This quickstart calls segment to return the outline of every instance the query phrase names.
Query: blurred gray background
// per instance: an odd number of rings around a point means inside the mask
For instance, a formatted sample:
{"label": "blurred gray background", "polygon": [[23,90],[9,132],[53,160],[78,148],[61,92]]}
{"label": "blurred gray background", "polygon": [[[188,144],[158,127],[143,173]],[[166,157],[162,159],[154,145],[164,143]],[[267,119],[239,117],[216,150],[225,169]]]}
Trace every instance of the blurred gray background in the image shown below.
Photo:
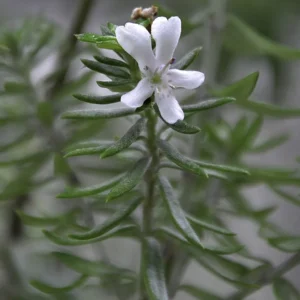
{"label": "blurred gray background", "polygon": [[[300,93],[300,62],[295,61],[281,63],[282,75],[279,82],[279,86],[275,86],[272,67],[268,57],[237,57],[222,76],[229,83],[250,73],[256,71],[260,71],[260,77],[255,93],[255,98],[268,102],[277,102],[283,105],[300,107],[299,97]],[[262,30],[267,32],[268,25],[272,30],[272,37],[283,43],[300,48],[300,7],[289,1],[278,0],[270,1],[248,1],[238,0],[232,2],[228,9],[235,9],[247,18],[247,13],[241,9],[242,5],[237,2],[244,3],[245,8],[249,5],[249,15],[248,20],[255,25],[255,20],[258,20]],[[66,31],[74,14],[77,0],[0,0],[0,24],[9,23],[30,16],[41,15],[61,25]],[[248,157],[250,162],[298,167],[294,165],[294,157],[300,154],[300,120],[291,120],[279,121],[266,119],[262,135],[268,136],[274,133],[287,132],[292,136],[289,142],[275,151],[257,158]],[[123,24],[128,21],[132,8],[139,6],[147,7],[153,3],[142,0],[138,1],[102,0],[96,1],[88,22],[84,31],[98,32],[100,24],[104,24],[109,21],[118,24]],[[244,191],[258,208],[273,204],[278,205],[279,209],[271,217],[274,221],[293,234],[300,235],[300,210],[281,200],[262,186]],[[266,256],[276,264],[284,261],[287,255],[267,246],[265,242],[256,236],[257,228],[252,222],[246,220],[242,222],[233,219],[228,220],[229,227],[234,230],[256,255]],[[196,284],[201,281],[202,286],[206,286],[216,290],[230,291],[231,287],[199,268],[197,264],[191,264],[185,276],[184,281]],[[117,257],[118,262],[124,265],[130,261],[135,264],[139,250],[135,243],[124,242],[122,249],[116,240],[104,243],[110,257]],[[197,16],[209,1],[184,0],[161,0],[160,3],[165,5],[184,16]],[[34,266],[28,258],[28,252],[40,250],[50,251],[51,244],[42,245],[38,242],[31,241],[30,244],[22,243],[15,246],[16,257],[24,271],[30,269],[30,273],[34,274]],[[201,31],[196,31],[181,41],[176,53],[179,57],[187,51],[202,42]],[[267,286],[246,299],[260,300],[261,299],[270,300],[274,299],[270,287]],[[300,287],[300,268],[298,267],[287,273],[287,278],[291,279],[296,286]],[[45,203],[54,196],[50,193],[47,195],[35,195],[36,199]],[[290,5],[288,10],[274,11],[278,3]],[[227,110],[226,119],[234,120],[236,115]],[[183,294],[179,293],[177,299],[193,299]],[[50,279],[50,274],[45,274],[45,278]],[[104,299],[95,294],[95,299]],[[0,239],[0,243],[5,243],[4,239]],[[51,67],[51,62],[44,67]],[[97,88],[95,83],[91,88]]]}

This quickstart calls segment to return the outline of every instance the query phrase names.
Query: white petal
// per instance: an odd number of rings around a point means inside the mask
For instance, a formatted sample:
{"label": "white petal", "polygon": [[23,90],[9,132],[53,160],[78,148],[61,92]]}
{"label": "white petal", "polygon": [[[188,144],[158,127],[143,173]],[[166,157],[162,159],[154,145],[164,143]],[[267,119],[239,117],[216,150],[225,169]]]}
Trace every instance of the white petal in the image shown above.
{"label": "white petal", "polygon": [[194,89],[198,87],[203,83],[205,79],[205,75],[203,73],[196,71],[185,71],[174,69],[170,69],[167,74],[169,83],[170,84],[176,87],[179,87],[187,89]]}
{"label": "white petal", "polygon": [[136,87],[131,91],[125,94],[121,97],[121,102],[125,104],[130,107],[135,108],[139,107],[143,105],[144,101],[152,95],[154,91],[154,89],[151,85],[147,78],[143,78],[145,79],[140,80]]}
{"label": "white petal", "polygon": [[169,62],[173,57],[174,52],[177,46],[181,33],[181,21],[179,17],[172,17],[168,20],[164,17],[159,17],[154,20],[151,29],[152,35],[156,42],[156,58],[160,64],[165,64]]}
{"label": "white petal", "polygon": [[167,123],[172,124],[176,123],[179,120],[183,120],[184,118],[184,114],[179,104],[173,94],[171,90],[172,89],[163,89],[163,90],[155,92],[155,100],[158,106],[160,113],[162,117]]}
{"label": "white petal", "polygon": [[151,43],[151,37],[149,33],[144,26],[136,24],[130,23],[126,23],[125,26],[118,26],[116,30],[116,37],[118,42],[127,53],[129,54],[138,62],[140,70],[143,72],[146,65],[150,69],[154,71],[155,67],[155,59],[152,48]]}

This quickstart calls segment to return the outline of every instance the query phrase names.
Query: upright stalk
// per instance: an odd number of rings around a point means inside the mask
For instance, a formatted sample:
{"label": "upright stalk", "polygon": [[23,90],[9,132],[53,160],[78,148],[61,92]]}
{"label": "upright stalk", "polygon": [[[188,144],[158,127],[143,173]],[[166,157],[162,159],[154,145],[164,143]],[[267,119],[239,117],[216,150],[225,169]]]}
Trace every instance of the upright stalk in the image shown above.
{"label": "upright stalk", "polygon": [[[147,109],[145,113],[145,117],[147,118],[147,141],[146,143],[147,149],[151,158],[151,164],[148,170],[145,175],[146,189],[146,193],[144,202],[143,207],[143,238],[144,238],[151,234],[153,227],[153,210],[155,203],[155,187],[157,179],[157,173],[159,162],[159,158],[158,149],[156,143],[156,129],[157,117],[153,110],[154,109]],[[143,257],[146,250],[144,241],[142,241],[141,269],[141,299],[145,300],[149,299],[145,293],[144,285],[142,279]]]}
{"label": "upright stalk", "polygon": [[215,84],[217,72],[218,64],[219,62],[222,43],[222,33],[226,20],[226,0],[211,0],[210,12],[207,18],[205,26],[205,38],[204,42],[203,65],[203,69],[206,77],[205,81],[206,85],[211,86]]}
{"label": "upright stalk", "polygon": [[66,78],[75,49],[78,40],[74,36],[74,34],[80,33],[86,22],[90,12],[94,3],[94,0],[80,0],[77,7],[76,14],[71,24],[68,32],[64,40],[62,45],[61,50],[58,56],[56,69],[58,72],[54,82],[47,94],[47,100],[52,100],[52,99],[60,89],[64,83]]}
{"label": "upright stalk", "polygon": [[146,194],[146,198],[144,202],[143,213],[143,230],[145,235],[151,232],[152,228],[152,216],[155,198],[155,194],[156,174],[159,162],[158,150],[156,144],[156,128],[157,116],[153,113],[152,109],[146,110],[147,124],[147,148],[152,159],[151,164],[149,169],[145,175],[146,185],[147,183]]}

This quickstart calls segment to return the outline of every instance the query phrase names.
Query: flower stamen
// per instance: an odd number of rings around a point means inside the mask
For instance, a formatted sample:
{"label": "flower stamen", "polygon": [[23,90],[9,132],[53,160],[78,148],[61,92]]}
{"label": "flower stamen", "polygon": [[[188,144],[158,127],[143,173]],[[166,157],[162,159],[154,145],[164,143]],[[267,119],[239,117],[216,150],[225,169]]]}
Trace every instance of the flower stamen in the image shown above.
{"label": "flower stamen", "polygon": [[162,69],[159,73],[159,75],[162,75],[167,70],[169,66],[173,64],[175,60],[175,58],[172,58]]}

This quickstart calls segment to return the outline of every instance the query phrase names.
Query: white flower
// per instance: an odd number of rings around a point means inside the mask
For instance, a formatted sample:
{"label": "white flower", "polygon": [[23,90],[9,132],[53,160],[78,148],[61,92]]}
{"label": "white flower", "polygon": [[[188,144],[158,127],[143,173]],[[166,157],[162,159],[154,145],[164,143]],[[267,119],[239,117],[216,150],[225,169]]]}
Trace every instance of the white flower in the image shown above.
{"label": "white flower", "polygon": [[155,55],[151,46],[151,34],[141,25],[126,22],[125,26],[119,26],[116,30],[116,36],[117,40],[124,50],[134,58],[137,62],[142,75],[142,78],[135,88],[121,97],[121,101],[128,106],[134,108],[142,106],[145,100],[155,93],[155,101],[164,120],[171,124],[184,119],[184,114],[173,93],[172,89],[177,88],[194,89],[200,86],[203,82],[205,77],[203,73],[195,71],[183,71],[175,69],[170,69],[173,59],[173,55],[181,34],[181,20],[177,17],[172,17],[168,20],[164,17],[157,17],[152,24],[152,36],[156,43]]}

